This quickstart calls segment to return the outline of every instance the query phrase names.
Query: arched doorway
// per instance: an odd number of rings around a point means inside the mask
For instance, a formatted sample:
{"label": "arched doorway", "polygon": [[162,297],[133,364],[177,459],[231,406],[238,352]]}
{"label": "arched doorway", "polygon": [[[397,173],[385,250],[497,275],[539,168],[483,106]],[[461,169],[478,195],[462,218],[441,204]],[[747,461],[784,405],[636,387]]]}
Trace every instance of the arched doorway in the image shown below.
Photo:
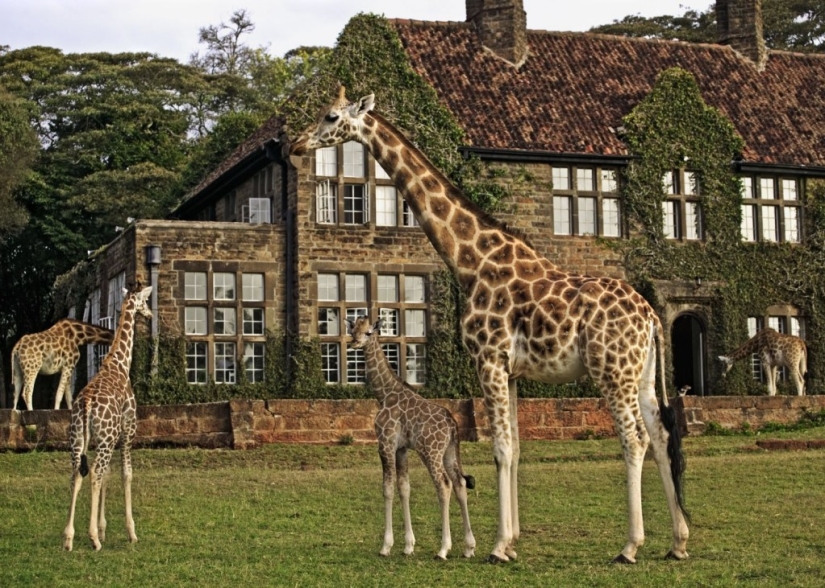
{"label": "arched doorway", "polygon": [[703,324],[694,316],[690,314],[683,314],[674,320],[671,331],[671,341],[673,372],[673,384],[677,390],[686,385],[692,386],[688,394],[700,396],[705,396],[705,383],[707,371],[706,364],[706,334]]}

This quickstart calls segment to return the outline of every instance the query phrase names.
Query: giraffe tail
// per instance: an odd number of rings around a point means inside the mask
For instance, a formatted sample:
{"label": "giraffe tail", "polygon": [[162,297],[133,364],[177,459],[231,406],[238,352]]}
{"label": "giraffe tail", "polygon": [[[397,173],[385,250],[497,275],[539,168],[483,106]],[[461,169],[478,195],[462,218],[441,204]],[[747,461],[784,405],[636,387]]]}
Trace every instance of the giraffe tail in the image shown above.
{"label": "giraffe tail", "polygon": [[22,367],[20,363],[19,352],[17,348],[15,347],[12,352],[11,362],[12,366],[12,385],[14,392],[14,397],[15,405],[10,408],[15,409],[21,393],[23,385],[23,379]]}
{"label": "giraffe tail", "polygon": [[82,477],[86,477],[90,471],[88,463],[87,453],[90,442],[91,420],[91,412],[89,406],[89,404],[84,396],[79,402],[82,413],[84,428],[82,435],[82,447],[80,459],[79,473],[80,473]]}
{"label": "giraffe tail", "polygon": [[475,489],[475,478],[471,475],[465,474],[461,465],[460,454],[460,444],[458,436],[457,425],[452,430],[451,434],[452,438],[452,444],[455,449],[455,456],[454,467],[459,476],[464,479],[467,489]]}

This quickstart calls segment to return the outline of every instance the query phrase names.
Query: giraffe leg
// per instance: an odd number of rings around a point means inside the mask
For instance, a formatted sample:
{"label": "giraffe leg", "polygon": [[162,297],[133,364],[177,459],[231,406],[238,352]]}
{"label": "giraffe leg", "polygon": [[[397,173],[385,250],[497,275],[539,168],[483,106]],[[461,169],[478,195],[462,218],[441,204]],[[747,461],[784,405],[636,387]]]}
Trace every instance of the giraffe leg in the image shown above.
{"label": "giraffe leg", "polygon": [[488,558],[491,563],[505,562],[516,556],[511,545],[513,539],[511,485],[511,480],[513,457],[513,438],[511,426],[508,376],[502,367],[489,363],[480,366],[478,371],[493,435],[493,450],[497,471],[497,481],[499,500],[499,518],[496,542]]}
{"label": "giraffe leg", "polygon": [[[394,494],[394,482],[395,456],[393,452],[379,444],[379,454],[381,459],[383,476],[383,492],[385,511],[385,528],[383,545],[380,551],[380,555],[384,556],[388,556],[394,543],[394,539],[392,521],[392,514]],[[399,494],[401,494],[400,487],[400,479],[399,482]]]}
{"label": "giraffe leg", "polygon": [[776,366],[771,366],[766,363],[766,367],[768,388],[768,395],[772,396],[776,395],[777,389],[777,380],[778,370]]}
{"label": "giraffe leg", "polygon": [[457,463],[456,456],[458,450],[457,443],[448,447],[445,457],[445,468],[451,480],[453,491],[459,504],[463,523],[465,547],[463,556],[467,558],[473,557],[475,553],[476,542],[471,528],[469,515],[468,504],[467,483]]}
{"label": "giraffe leg", "polygon": [[100,494],[100,499],[98,519],[98,536],[101,543],[105,542],[105,538],[107,523],[105,513],[106,493],[108,477],[104,476],[101,483]]}
{"label": "giraffe leg", "polygon": [[33,390],[37,373],[36,371],[32,374],[27,374],[24,380],[24,386],[23,395],[24,401],[28,410],[33,410]]}
{"label": "giraffe leg", "polygon": [[75,515],[77,498],[82,485],[82,478],[78,467],[73,467],[71,482],[71,500],[67,525],[64,530],[63,537],[64,539],[63,546],[66,551],[72,551],[73,547],[73,539],[75,534],[74,523],[74,519]]}
{"label": "giraffe leg", "polygon": [[131,492],[132,470],[130,453],[131,445],[131,439],[124,441],[121,451],[122,467],[122,477],[124,492],[124,503],[126,522],[126,528],[130,543],[134,543],[138,540],[136,534],[132,511],[132,496]]}
{"label": "giraffe leg", "polygon": [[439,460],[428,463],[428,469],[435,485],[441,510],[442,518],[442,541],[440,549],[434,558],[446,561],[448,554],[452,547],[449,510],[452,491],[452,485],[446,471],[443,466],[443,462]]}
{"label": "giraffe leg", "polygon": [[91,501],[89,535],[94,550],[99,551],[102,547],[100,540],[98,522],[102,490],[109,466],[112,450],[111,446],[107,444],[99,444],[96,456],[90,471],[91,483]]}
{"label": "giraffe leg", "polygon": [[512,435],[512,461],[510,477],[511,497],[511,507],[512,539],[510,544],[505,551],[510,559],[516,559],[517,555],[514,548],[515,544],[519,537],[520,533],[519,511],[518,500],[518,470],[520,455],[520,446],[518,425],[517,386],[516,380],[512,379],[509,382],[510,420]]}
{"label": "giraffe leg", "polygon": [[797,392],[797,395],[800,396],[804,395],[804,379],[799,368],[797,367],[791,369],[792,375]]}
{"label": "giraffe leg", "polygon": [[405,542],[404,555],[410,555],[414,552],[415,540],[411,522],[410,501],[410,488],[408,464],[407,458],[408,454],[406,448],[400,448],[396,454],[396,469],[398,490],[402,506],[405,535]]}
{"label": "giraffe leg", "polygon": [[54,410],[58,410],[65,393],[67,406],[70,410],[71,408],[72,395],[70,389],[70,384],[73,369],[69,368],[64,368],[61,372],[59,383],[56,394]]}

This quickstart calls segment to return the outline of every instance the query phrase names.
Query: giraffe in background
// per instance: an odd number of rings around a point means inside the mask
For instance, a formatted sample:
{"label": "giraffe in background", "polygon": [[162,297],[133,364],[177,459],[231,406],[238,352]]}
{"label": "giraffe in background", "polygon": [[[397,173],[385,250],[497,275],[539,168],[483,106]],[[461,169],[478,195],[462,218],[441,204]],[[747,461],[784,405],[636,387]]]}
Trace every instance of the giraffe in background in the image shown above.
{"label": "giraffe in background", "polygon": [[28,411],[33,409],[32,398],[35,380],[38,374],[50,375],[61,372],[53,409],[58,410],[65,393],[67,408],[72,409],[71,376],[80,357],[79,346],[85,344],[111,344],[114,338],[114,332],[109,329],[67,318],[59,321],[45,331],[37,333],[25,335],[17,342],[12,351],[12,376],[14,391],[14,400],[12,408],[16,409],[21,392]]}
{"label": "giraffe in background", "polygon": [[449,515],[450,494],[452,489],[460,506],[465,534],[464,557],[473,557],[476,543],[471,529],[467,503],[467,490],[475,487],[474,477],[464,475],[461,465],[458,426],[452,414],[445,408],[423,398],[397,376],[388,362],[378,338],[381,326],[381,319],[371,326],[367,317],[360,317],[354,322],[347,320],[348,330],[352,337],[351,348],[364,350],[368,382],[382,406],[375,418],[375,427],[383,472],[383,491],[385,502],[385,532],[381,555],[388,556],[394,543],[392,521],[394,473],[397,473],[397,485],[403,511],[405,534],[405,555],[413,554],[415,539],[412,528],[409,504],[410,488],[407,461],[407,449],[413,449],[418,453],[425,465],[435,485],[442,511],[442,545],[435,558],[445,560],[452,546]]}
{"label": "giraffe in background", "polygon": [[765,369],[769,396],[776,395],[778,371],[778,367],[787,367],[797,390],[798,395],[804,395],[804,379],[807,372],[807,349],[804,341],[797,337],[780,333],[769,327],[761,330],[741,346],[726,356],[718,356],[725,366],[724,375],[728,373],[736,361],[748,357],[752,354],[758,354]]}
{"label": "giraffe in background", "polygon": [[[466,296],[467,306],[461,321],[464,344],[476,365],[492,429],[499,502],[498,530],[490,561],[508,561],[517,557],[514,545],[520,533],[517,486],[519,454],[516,381],[521,377],[552,383],[571,382],[587,374],[597,383],[608,402],[622,444],[627,474],[629,533],[625,546],[614,562],[634,564],[637,551],[644,541],[641,495],[642,466],[648,446],[652,445],[671,515],[673,542],[667,557],[681,559],[688,557],[686,546],[689,533],[680,489],[685,465],[674,410],[668,405],[664,376],[663,332],[659,319],[649,304],[623,280],[575,275],[561,270],[503,225],[479,209],[430,162],[414,144],[373,109],[375,97],[371,94],[349,104],[341,87],[339,97],[321,113],[320,119],[291,144],[290,154],[298,157],[318,148],[356,140],[365,145],[379,164],[388,172],[437,252],[452,272]],[[656,399],[656,363],[660,363],[661,405]]]}
{"label": "giraffe in background", "polygon": [[[130,542],[137,542],[132,514],[131,495],[132,472],[130,450],[136,430],[136,403],[129,380],[136,314],[151,318],[152,314],[147,303],[153,287],[137,288],[133,291],[124,290],[124,298],[119,322],[110,351],[104,359],[100,370],[80,393],[72,409],[69,439],[72,463],[72,494],[68,522],[64,532],[64,550],[72,551],[74,534],[74,518],[77,498],[84,477],[91,471],[91,504],[89,536],[95,550],[101,550],[106,528],[105,507],[106,480],[113,451],[117,445],[121,444],[122,472],[125,500],[126,527]],[[96,456],[90,470],[86,453],[96,443]]]}

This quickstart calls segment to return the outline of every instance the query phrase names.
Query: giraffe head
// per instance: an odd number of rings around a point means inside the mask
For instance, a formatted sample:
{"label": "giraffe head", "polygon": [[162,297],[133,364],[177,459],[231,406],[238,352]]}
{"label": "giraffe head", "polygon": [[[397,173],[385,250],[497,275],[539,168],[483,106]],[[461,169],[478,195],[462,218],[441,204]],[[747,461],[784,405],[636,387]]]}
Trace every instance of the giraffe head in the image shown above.
{"label": "giraffe head", "polygon": [[718,356],[718,358],[722,363],[724,367],[723,376],[725,376],[729,372],[732,367],[734,363],[730,357],[724,356]]}
{"label": "giraffe head", "polygon": [[134,304],[134,309],[136,313],[141,315],[146,318],[151,319],[153,315],[148,303],[152,290],[152,286],[141,289],[139,286],[133,290],[123,289],[124,308],[128,302]]}
{"label": "giraffe head", "polygon": [[364,115],[374,107],[374,95],[370,94],[353,103],[349,103],[345,96],[345,89],[342,85],[339,90],[339,95],[331,105],[323,109],[317,123],[309,128],[292,144],[289,152],[293,155],[302,155],[311,150],[335,145],[353,140],[359,140]]}
{"label": "giraffe head", "polygon": [[365,316],[360,316],[356,321],[346,320],[348,331],[352,337],[349,347],[353,349],[360,349],[366,346],[371,336],[376,333],[380,332],[381,324],[383,319],[380,319],[373,324],[370,324],[369,319]]}

